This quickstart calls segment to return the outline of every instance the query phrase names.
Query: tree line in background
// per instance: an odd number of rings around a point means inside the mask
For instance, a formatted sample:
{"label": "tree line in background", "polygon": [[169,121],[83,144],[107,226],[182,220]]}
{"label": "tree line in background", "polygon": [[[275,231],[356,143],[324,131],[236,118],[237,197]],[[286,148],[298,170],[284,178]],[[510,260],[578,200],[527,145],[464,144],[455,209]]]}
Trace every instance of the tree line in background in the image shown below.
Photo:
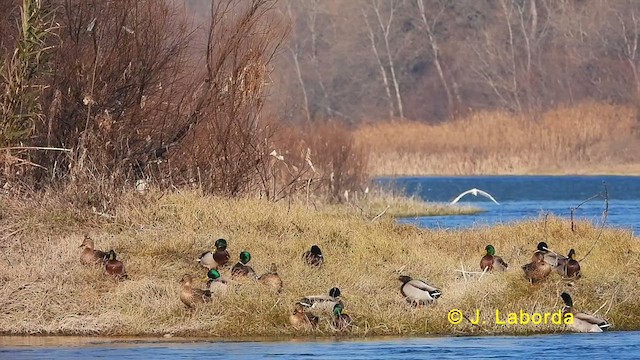
{"label": "tree line in background", "polygon": [[357,189],[364,179],[365,157],[354,147],[352,136],[337,123],[321,123],[293,128],[264,114],[263,107],[271,85],[270,75],[289,28],[275,0],[229,0],[210,2],[204,12],[206,21],[195,25],[183,7],[166,0],[125,0],[109,1],[71,0],[14,0],[0,2],[0,146],[4,191],[50,189],[59,185],[72,189],[71,200],[106,212],[120,188],[136,184],[141,191],[151,182],[163,188],[198,187],[206,193],[230,196],[255,195],[276,201],[301,191],[328,194],[331,199],[338,200],[343,191]]}
{"label": "tree line in background", "polygon": [[[292,18],[290,35],[286,40],[274,76],[279,86],[275,106],[285,118],[307,121],[328,118],[343,119],[352,124],[365,120],[407,119],[434,122],[462,116],[473,111],[487,109],[506,109],[517,114],[534,116],[544,110],[561,105],[572,105],[588,100],[637,106],[640,102],[639,56],[638,45],[640,33],[640,2],[632,0],[384,0],[282,0],[281,11]],[[191,0],[196,7],[201,1]]]}

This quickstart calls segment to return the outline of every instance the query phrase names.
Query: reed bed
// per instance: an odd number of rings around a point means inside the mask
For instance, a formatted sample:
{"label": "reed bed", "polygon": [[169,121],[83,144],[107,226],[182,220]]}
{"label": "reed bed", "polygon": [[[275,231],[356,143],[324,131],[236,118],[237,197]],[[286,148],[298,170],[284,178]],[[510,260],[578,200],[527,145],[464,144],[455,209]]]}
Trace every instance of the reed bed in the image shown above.
{"label": "reed bed", "polygon": [[[587,223],[578,223],[574,233],[566,220],[550,218],[462,231],[434,231],[397,224],[386,214],[373,220],[351,206],[312,206],[269,202],[253,199],[227,199],[204,196],[194,190],[172,193],[151,192],[145,196],[131,194],[122,201],[110,218],[76,210],[52,199],[25,201],[2,200],[0,223],[3,229],[0,264],[0,334],[199,336],[226,338],[261,336],[337,336],[329,324],[330,318],[322,315],[319,330],[296,332],[287,322],[294,303],[304,295],[323,294],[336,285],[342,290],[346,311],[354,320],[354,327],[343,334],[354,336],[450,334],[521,334],[567,331],[563,325],[495,325],[494,311],[554,312],[561,308],[560,292],[569,290],[578,309],[595,312],[612,322],[616,330],[640,328],[640,290],[637,285],[640,268],[640,244],[630,231],[618,229],[601,230]],[[226,237],[234,261],[242,249],[252,252],[251,264],[259,275],[267,271],[271,262],[277,263],[285,287],[279,295],[250,280],[237,282],[229,293],[190,311],[179,301],[180,279],[186,272],[203,281],[206,272],[194,261],[203,251],[210,250],[218,237]],[[554,274],[544,283],[532,287],[523,277],[519,266],[527,262],[539,240],[545,240],[554,250],[565,253],[573,247],[580,259],[597,242],[590,255],[582,263],[583,277],[571,287]],[[130,279],[118,283],[110,279],[99,269],[80,265],[78,247],[87,232],[101,250],[114,248],[127,268]],[[442,290],[443,296],[432,306],[412,309],[400,295],[398,276],[400,272],[428,281]],[[491,243],[511,266],[506,273],[464,278],[456,269],[477,270],[487,243]],[[301,253],[317,243],[324,251],[326,263],[321,269],[309,268],[301,260]],[[455,307],[471,318],[479,308],[487,324],[472,325],[467,321],[455,326],[447,322],[447,313]]]}
{"label": "reed bed", "polygon": [[516,116],[503,111],[481,111],[457,120],[433,125],[423,123],[394,121],[364,125],[356,131],[357,142],[371,149],[369,172],[375,175],[457,175],[542,173],[555,174],[578,173],[640,173],[639,143],[637,135],[636,115],[634,108],[598,103],[586,103],[573,107],[563,107],[541,113],[539,120]]}

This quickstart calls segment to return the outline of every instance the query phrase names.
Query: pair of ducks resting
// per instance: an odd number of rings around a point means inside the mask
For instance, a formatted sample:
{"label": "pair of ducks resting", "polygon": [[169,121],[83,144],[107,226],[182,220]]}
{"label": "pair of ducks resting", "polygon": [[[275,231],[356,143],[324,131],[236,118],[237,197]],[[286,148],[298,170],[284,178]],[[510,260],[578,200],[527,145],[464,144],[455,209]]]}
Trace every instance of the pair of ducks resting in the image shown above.
{"label": "pair of ducks resting", "polygon": [[125,279],[128,277],[125,270],[124,264],[120,261],[116,259],[116,254],[114,250],[110,250],[109,252],[105,252],[95,249],[95,245],[93,240],[87,236],[85,236],[84,240],[79,247],[83,248],[80,255],[80,262],[84,265],[104,265],[105,272],[117,279]]}
{"label": "pair of ducks resting", "polygon": [[575,254],[575,250],[571,249],[566,257],[558,254],[550,250],[545,242],[541,242],[537,245],[537,249],[532,256],[531,262],[522,266],[525,276],[529,279],[531,283],[536,283],[545,279],[554,270],[564,278],[569,279],[573,278],[578,279],[581,277],[580,266],[579,262],[574,259]]}
{"label": "pair of ducks resting", "polygon": [[290,322],[293,327],[298,330],[304,329],[307,330],[316,329],[319,324],[319,317],[305,311],[307,308],[314,312],[331,313],[333,318],[331,324],[336,330],[346,330],[352,323],[352,319],[348,314],[344,313],[344,305],[341,298],[341,293],[339,288],[335,287],[330,290],[328,295],[321,295],[307,296],[303,298],[294,305],[294,311],[289,317]]}

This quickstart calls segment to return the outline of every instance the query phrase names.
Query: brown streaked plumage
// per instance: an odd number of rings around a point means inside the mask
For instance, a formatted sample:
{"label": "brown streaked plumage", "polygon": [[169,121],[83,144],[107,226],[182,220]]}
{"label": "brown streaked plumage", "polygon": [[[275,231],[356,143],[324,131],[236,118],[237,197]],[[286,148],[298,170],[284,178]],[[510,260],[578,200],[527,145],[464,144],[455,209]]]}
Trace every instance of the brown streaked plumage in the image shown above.
{"label": "brown streaked plumage", "polygon": [[83,247],[80,256],[80,262],[85,265],[94,265],[104,263],[108,258],[108,254],[102,251],[94,249],[94,240],[87,236],[86,235],[82,243],[79,247]]}
{"label": "brown streaked plumage", "polygon": [[272,263],[269,272],[261,275],[258,279],[261,283],[272,288],[278,292],[282,292],[283,283],[280,277],[277,272],[277,267],[275,263]]}
{"label": "brown streaked plumage", "polygon": [[205,302],[211,300],[211,291],[209,290],[196,289],[192,288],[192,278],[190,274],[185,274],[180,281],[182,285],[180,295],[180,300],[189,308],[193,308],[200,304]]}
{"label": "brown streaked plumage", "polygon": [[552,269],[551,265],[544,261],[544,254],[537,251],[533,256],[531,262],[522,266],[525,276],[532,284],[543,280],[551,273]]}
{"label": "brown streaked plumage", "polygon": [[295,329],[300,330],[307,330],[317,328],[319,320],[318,316],[314,316],[306,313],[301,303],[299,302],[295,304],[293,313],[289,316],[289,320],[291,324]]}

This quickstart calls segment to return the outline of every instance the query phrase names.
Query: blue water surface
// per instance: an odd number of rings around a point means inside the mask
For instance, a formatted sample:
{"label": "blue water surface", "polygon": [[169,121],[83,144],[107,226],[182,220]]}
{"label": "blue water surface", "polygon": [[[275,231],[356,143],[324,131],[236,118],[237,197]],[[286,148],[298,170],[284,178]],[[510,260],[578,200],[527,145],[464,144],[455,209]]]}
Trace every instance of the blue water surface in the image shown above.
{"label": "blue water surface", "polygon": [[[603,221],[605,185],[608,202],[606,225],[630,229],[637,234],[640,230],[640,177],[632,176],[468,176],[464,177],[418,177],[382,178],[375,180],[378,184],[399,190],[408,195],[435,202],[450,202],[463,192],[473,188],[484,190],[493,196],[501,205],[496,205],[490,200],[481,196],[466,195],[458,203],[483,208],[484,212],[472,215],[416,217],[400,219],[400,223],[409,223],[428,228],[463,228],[524,220],[534,218],[548,214],[569,218],[572,208],[578,207],[574,212],[575,218],[588,220],[599,226]],[[582,202],[599,193],[600,196],[579,206]]]}
{"label": "blue water surface", "polygon": [[206,342],[184,343],[162,342],[103,343],[89,344],[84,342],[77,346],[67,343],[62,346],[7,346],[0,348],[0,359],[76,359],[99,358],[122,359],[269,359],[277,358],[289,359],[382,360],[418,359],[458,359],[463,358],[478,359],[519,358],[539,359],[544,358],[575,358],[586,355],[594,359],[608,358],[625,359],[636,359],[640,357],[640,332],[610,332],[598,334],[567,334],[526,336],[516,337],[510,336],[411,338],[359,340],[287,341],[265,342]]}

